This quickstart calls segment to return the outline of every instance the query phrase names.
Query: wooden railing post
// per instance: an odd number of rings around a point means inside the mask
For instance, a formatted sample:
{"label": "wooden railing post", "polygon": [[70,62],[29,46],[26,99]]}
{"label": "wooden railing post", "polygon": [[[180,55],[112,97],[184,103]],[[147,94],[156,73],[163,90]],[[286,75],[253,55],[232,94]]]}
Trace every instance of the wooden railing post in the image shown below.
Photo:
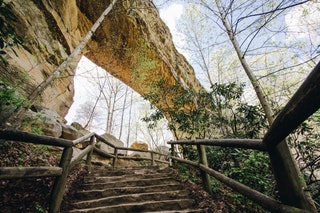
{"label": "wooden railing post", "polygon": [[175,149],[174,144],[171,144],[171,155],[169,159],[170,163],[169,161],[170,165],[170,166],[174,166],[174,161],[172,157],[176,156],[175,155],[175,152],[174,147]]}
{"label": "wooden railing post", "polygon": [[115,146],[114,151],[114,155],[113,164],[113,168],[115,168],[117,164],[118,158],[118,150]]}
{"label": "wooden railing post", "polygon": [[[92,149],[87,155],[86,162],[87,167],[88,165],[88,170],[91,171],[91,165],[92,167],[91,160],[92,160],[93,148]],[[96,137],[92,136],[90,138],[90,145],[94,146],[95,142],[95,138]]]}
{"label": "wooden railing post", "polygon": [[51,213],[55,213],[59,212],[64,193],[67,180],[67,176],[69,171],[70,164],[71,158],[72,160],[73,148],[71,147],[66,147],[63,152],[62,155],[59,166],[62,168],[62,174],[56,178],[52,191],[51,196],[50,211]]}
{"label": "wooden railing post", "polygon": [[320,107],[320,64],[319,62],[283,109],[280,112],[264,137],[263,142],[267,147],[275,177],[279,190],[280,199],[284,204],[293,206],[313,212],[317,212],[315,204],[308,190],[303,177],[291,153],[285,138],[305,120],[311,115],[317,111]]}
{"label": "wooden railing post", "polygon": [[150,152],[151,156],[151,166],[154,166],[155,165],[154,152],[152,151]]}
{"label": "wooden railing post", "polygon": [[[206,167],[208,167],[208,165],[206,153],[205,146],[203,145],[197,145],[197,148],[199,156],[199,163],[205,166]],[[206,171],[200,170],[201,175],[204,188],[209,194],[212,194],[212,191],[210,181],[210,175],[205,172]]]}

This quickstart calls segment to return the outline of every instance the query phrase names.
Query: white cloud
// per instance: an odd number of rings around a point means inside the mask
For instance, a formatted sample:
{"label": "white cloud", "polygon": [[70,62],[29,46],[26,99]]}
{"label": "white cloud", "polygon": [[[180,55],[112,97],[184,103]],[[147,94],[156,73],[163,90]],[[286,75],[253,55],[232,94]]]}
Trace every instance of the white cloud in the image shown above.
{"label": "white cloud", "polygon": [[183,12],[183,5],[174,3],[164,9],[161,9],[160,12],[160,16],[168,26],[171,29],[176,29],[176,22],[181,16]]}
{"label": "white cloud", "polygon": [[161,19],[166,23],[166,24],[169,28],[173,38],[173,42],[178,46],[182,46],[182,43],[184,39],[184,35],[178,32],[177,28],[176,27],[178,22],[182,15],[184,10],[184,6],[181,4],[174,3],[164,8],[159,10]]}

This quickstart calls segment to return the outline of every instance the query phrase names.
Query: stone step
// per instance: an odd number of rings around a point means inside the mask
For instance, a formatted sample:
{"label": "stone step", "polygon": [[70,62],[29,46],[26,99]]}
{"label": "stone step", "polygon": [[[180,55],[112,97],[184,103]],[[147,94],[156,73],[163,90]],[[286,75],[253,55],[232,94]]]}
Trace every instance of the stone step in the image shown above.
{"label": "stone step", "polygon": [[127,181],[133,180],[144,179],[162,178],[171,177],[172,175],[168,173],[155,173],[153,174],[129,174],[118,176],[91,176],[85,177],[84,182],[87,183],[104,183],[109,182],[126,180]]}
{"label": "stone step", "polygon": [[110,196],[128,194],[136,194],[146,192],[144,193],[153,192],[160,192],[164,190],[162,189],[165,189],[169,191],[179,190],[183,189],[181,185],[177,183],[173,183],[175,184],[157,185],[146,186],[128,187],[119,187],[107,189],[95,190],[79,191],[75,194],[75,198],[79,200],[87,200],[106,197]]}
{"label": "stone step", "polygon": [[176,179],[174,174],[170,168],[166,169],[160,169],[157,167],[136,167],[134,168],[96,168],[85,178],[85,182],[80,186],[78,191],[75,195],[75,199],[71,206],[74,209],[69,212],[92,212],[96,213],[103,212],[121,213],[142,212],[164,212],[171,213],[175,212],[179,213],[194,212],[207,212],[207,209],[196,209],[197,204],[190,197],[189,191],[183,188],[183,185]]}
{"label": "stone step", "polygon": [[184,190],[178,190],[176,191],[168,191],[153,193],[154,192],[148,193],[133,194],[125,195],[120,195],[108,197],[97,199],[81,201],[74,203],[73,204],[74,207],[80,209],[88,208],[92,208],[104,206],[108,206],[119,205],[125,203],[127,204],[132,203],[137,203],[151,201],[173,200],[178,199],[182,199],[189,196],[188,191]]}
{"label": "stone step", "polygon": [[83,212],[90,213],[123,213],[140,212],[167,211],[178,210],[193,209],[194,205],[194,201],[191,199],[176,199],[176,200],[154,201],[150,201],[135,203],[126,203],[117,205],[100,207],[81,209],[74,209],[68,212],[73,213],[79,213]]}
{"label": "stone step", "polygon": [[132,168],[118,168],[120,169],[115,168],[101,169],[93,170],[88,176],[88,177],[103,176],[118,176],[134,174],[151,174],[166,173],[170,173],[170,170],[168,169],[159,169],[156,167],[153,168],[155,169],[151,169],[138,167],[134,169]]}
{"label": "stone step", "polygon": [[119,187],[125,187],[144,186],[157,185],[161,184],[162,185],[173,184],[177,182],[176,180],[171,178],[172,177],[165,177],[163,178],[159,177],[161,178],[145,179],[141,179],[133,180],[125,181],[127,180],[116,181],[104,183],[85,183],[80,187],[79,188],[83,190],[94,190],[107,189]]}

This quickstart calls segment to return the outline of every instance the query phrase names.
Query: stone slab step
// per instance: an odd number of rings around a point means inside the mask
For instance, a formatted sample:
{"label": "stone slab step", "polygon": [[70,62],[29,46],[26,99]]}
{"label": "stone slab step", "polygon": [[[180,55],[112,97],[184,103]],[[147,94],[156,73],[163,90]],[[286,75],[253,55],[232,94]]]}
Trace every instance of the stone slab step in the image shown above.
{"label": "stone slab step", "polygon": [[176,180],[169,177],[165,177],[166,178],[141,179],[133,180],[125,181],[127,180],[109,182],[107,183],[86,183],[81,185],[80,189],[85,190],[105,189],[108,189],[118,187],[140,186],[144,186],[157,185],[162,184],[160,185],[173,184],[178,182]]}
{"label": "stone slab step", "polygon": [[122,203],[136,203],[148,201],[153,201],[170,200],[181,199],[189,196],[189,192],[185,190],[178,190],[176,191],[168,191],[153,193],[154,192],[148,193],[133,194],[125,195],[121,195],[91,200],[81,201],[71,204],[76,208],[92,208],[97,207],[114,205],[118,205]]}
{"label": "stone slab step", "polygon": [[177,200],[155,201],[149,201],[137,203],[128,203],[110,206],[81,209],[74,209],[68,212],[73,213],[79,213],[83,212],[90,213],[124,213],[141,212],[166,211],[171,210],[169,211],[176,210],[193,209],[194,203],[195,202],[191,199],[177,199]]}
{"label": "stone slab step", "polygon": [[96,190],[79,191],[75,194],[75,198],[79,200],[87,200],[106,197],[117,195],[129,194],[133,194],[153,192],[160,192],[164,190],[162,189],[166,189],[168,191],[180,190],[183,188],[180,184],[176,183],[172,183],[174,184],[158,185],[145,186],[127,187],[120,187],[112,188],[108,189]]}
{"label": "stone slab step", "polygon": [[117,176],[96,176],[92,177],[92,176],[85,177],[84,182],[87,183],[104,183],[109,182],[126,180],[127,181],[131,180],[144,179],[163,178],[168,177],[172,177],[172,175],[167,173],[156,173],[152,174],[133,174]]}
{"label": "stone slab step", "polygon": [[166,172],[169,170],[167,169],[159,169],[158,167],[154,166],[152,167],[132,167],[134,168],[129,167],[113,168],[109,167],[103,168],[105,167],[94,169],[90,172],[90,175],[95,176],[104,175],[113,176],[129,174],[145,173],[146,174],[159,173]]}

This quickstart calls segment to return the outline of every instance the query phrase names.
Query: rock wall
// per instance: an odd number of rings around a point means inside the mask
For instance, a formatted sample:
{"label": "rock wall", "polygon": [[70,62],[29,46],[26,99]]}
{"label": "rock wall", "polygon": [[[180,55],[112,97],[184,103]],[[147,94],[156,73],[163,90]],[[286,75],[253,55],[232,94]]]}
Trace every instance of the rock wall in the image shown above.
{"label": "rock wall", "polygon": [[[139,0],[135,1],[125,0],[118,0],[115,6],[92,38],[83,54],[97,64],[141,94],[145,94],[154,88],[155,79],[161,80],[165,83],[164,87],[180,82],[182,86],[197,89],[201,87],[195,76],[193,69],[182,55],[178,53],[173,44],[171,35],[168,28],[162,21],[157,10],[151,0]],[[8,48],[6,58],[10,65],[0,64],[0,77],[8,79],[19,88],[22,94],[27,97],[41,81],[47,77],[72,51],[78,44],[105,8],[110,4],[110,0],[97,0],[93,1],[81,0],[17,0],[8,2],[12,7],[12,11],[18,21],[9,23],[14,29],[23,42],[23,46],[15,47],[13,52]],[[38,104],[56,111],[60,116],[64,117],[72,103],[73,91],[73,79],[74,69],[71,69],[49,86],[38,101]]]}

